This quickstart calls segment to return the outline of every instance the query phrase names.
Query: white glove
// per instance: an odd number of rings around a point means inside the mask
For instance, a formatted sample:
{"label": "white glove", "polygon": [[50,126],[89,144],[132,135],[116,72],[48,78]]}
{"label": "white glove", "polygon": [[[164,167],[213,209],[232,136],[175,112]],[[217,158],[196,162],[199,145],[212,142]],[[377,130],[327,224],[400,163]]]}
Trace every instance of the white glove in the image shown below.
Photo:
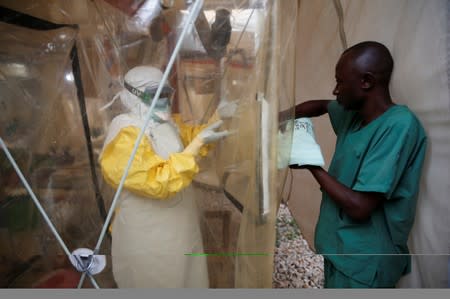
{"label": "white glove", "polygon": [[324,166],[324,161],[320,146],[316,143],[314,133],[313,124],[309,118],[300,118],[295,120],[294,125],[294,130],[292,144],[291,155],[289,165],[296,165],[301,166],[305,165]]}
{"label": "white glove", "polygon": [[201,147],[206,144],[214,142],[231,134],[228,130],[218,132],[214,131],[219,128],[224,121],[220,120],[215,122],[201,131],[182,152],[190,154],[194,156],[198,155]]}
{"label": "white glove", "polygon": [[239,106],[238,100],[230,101],[223,99],[222,99],[219,104],[216,110],[216,111],[220,118],[224,119],[229,118],[236,116],[237,111]]}

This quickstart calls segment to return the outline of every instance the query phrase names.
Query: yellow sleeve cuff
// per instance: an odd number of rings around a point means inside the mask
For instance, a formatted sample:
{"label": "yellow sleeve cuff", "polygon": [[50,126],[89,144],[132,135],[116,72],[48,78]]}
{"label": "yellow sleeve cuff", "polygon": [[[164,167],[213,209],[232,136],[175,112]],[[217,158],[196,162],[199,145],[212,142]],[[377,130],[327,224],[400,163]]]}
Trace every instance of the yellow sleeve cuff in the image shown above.
{"label": "yellow sleeve cuff", "polygon": [[[174,114],[172,117],[174,121],[178,127],[179,128],[180,136],[185,147],[189,145],[189,144],[196,136],[198,134],[211,123],[211,119],[207,124],[201,125],[192,125],[184,123],[182,119],[180,114]],[[202,157],[206,156],[211,149],[212,151],[212,149],[214,145],[212,144],[205,144],[200,148],[199,155]]]}

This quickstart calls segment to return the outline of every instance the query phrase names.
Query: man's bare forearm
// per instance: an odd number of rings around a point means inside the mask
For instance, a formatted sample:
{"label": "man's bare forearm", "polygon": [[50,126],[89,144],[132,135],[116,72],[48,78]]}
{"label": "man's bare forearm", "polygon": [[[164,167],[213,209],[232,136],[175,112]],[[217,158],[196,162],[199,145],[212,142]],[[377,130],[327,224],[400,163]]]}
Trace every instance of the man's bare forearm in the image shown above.
{"label": "man's bare forearm", "polygon": [[343,209],[345,213],[355,220],[359,221],[363,221],[369,218],[372,212],[384,199],[380,193],[361,192],[355,191],[342,184],[320,167],[314,166],[306,166],[306,168],[311,171],[312,174],[322,188],[330,197],[334,201]]}
{"label": "man's bare forearm", "polygon": [[[311,100],[295,105],[295,118],[306,117],[314,117],[322,115],[328,112],[327,106],[331,100]],[[280,121],[283,121],[289,119],[291,115],[290,115],[292,110],[287,110],[280,113]]]}

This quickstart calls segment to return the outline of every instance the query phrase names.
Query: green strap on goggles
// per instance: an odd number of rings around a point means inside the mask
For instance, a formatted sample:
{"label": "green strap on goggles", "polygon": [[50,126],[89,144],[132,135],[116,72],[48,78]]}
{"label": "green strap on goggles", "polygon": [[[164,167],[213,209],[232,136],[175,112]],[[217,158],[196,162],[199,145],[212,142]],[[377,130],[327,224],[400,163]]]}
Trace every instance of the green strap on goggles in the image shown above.
{"label": "green strap on goggles", "polygon": [[[147,89],[144,90],[146,91],[142,91],[132,86],[125,81],[124,84],[125,88],[134,95],[140,98],[144,103],[149,104],[154,97],[156,93],[156,89],[152,88],[153,90],[151,91]],[[161,98],[170,98],[174,91],[174,89],[168,86],[164,86],[160,95]]]}

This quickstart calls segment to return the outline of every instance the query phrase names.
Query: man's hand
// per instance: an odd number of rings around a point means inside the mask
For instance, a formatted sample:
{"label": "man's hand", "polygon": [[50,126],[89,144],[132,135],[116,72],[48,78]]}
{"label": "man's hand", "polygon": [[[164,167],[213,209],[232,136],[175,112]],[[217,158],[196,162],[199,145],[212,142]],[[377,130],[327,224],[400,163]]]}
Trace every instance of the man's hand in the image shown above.
{"label": "man's hand", "polygon": [[310,165],[304,165],[292,164],[288,166],[290,167],[288,168],[293,169],[308,169],[306,170],[312,169],[310,168],[314,166]]}

